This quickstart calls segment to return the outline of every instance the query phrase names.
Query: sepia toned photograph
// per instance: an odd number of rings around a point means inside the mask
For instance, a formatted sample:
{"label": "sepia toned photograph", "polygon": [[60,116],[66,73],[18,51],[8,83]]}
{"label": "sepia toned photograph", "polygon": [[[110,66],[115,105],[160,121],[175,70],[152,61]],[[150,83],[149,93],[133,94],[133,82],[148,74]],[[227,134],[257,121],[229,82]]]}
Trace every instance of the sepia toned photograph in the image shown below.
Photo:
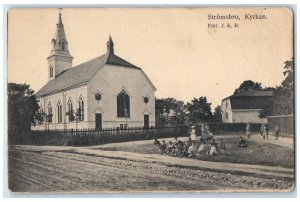
{"label": "sepia toned photograph", "polygon": [[213,7],[171,8],[11,8],[7,14],[7,130],[8,187],[12,193],[190,193],[215,192],[292,192],[295,186],[294,41],[294,19],[292,9],[285,7]]}

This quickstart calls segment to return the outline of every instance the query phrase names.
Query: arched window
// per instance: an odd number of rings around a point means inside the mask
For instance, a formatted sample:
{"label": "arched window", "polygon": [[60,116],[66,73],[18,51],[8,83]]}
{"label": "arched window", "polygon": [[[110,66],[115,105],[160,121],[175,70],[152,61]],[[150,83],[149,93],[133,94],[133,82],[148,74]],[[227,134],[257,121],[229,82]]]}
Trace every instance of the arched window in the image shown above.
{"label": "arched window", "polygon": [[53,69],[52,65],[50,65],[49,72],[50,78],[54,77],[53,76]]}
{"label": "arched window", "polygon": [[118,94],[117,99],[117,117],[130,117],[130,98],[126,92],[124,91],[126,90],[123,90]]}
{"label": "arched window", "polygon": [[50,101],[48,104],[48,108],[47,121],[48,123],[52,123],[52,115],[53,117],[52,109],[52,105]]}
{"label": "arched window", "polygon": [[79,106],[78,110],[79,114],[78,113],[79,117],[78,120],[80,121],[84,121],[84,102],[81,96],[78,101],[78,106]]}
{"label": "arched window", "polygon": [[68,108],[68,112],[67,113],[69,121],[69,122],[73,122],[75,119],[73,108],[73,105],[71,99],[69,99],[67,104]]}
{"label": "arched window", "polygon": [[62,122],[62,107],[60,103],[61,102],[58,102],[57,107],[57,122],[60,123]]}

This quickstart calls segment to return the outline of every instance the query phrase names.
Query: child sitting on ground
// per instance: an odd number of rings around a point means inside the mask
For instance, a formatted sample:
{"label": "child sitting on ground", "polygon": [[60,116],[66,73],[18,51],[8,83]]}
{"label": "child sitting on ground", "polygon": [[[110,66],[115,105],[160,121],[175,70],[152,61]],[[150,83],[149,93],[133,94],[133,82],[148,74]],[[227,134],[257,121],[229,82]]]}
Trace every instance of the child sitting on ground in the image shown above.
{"label": "child sitting on ground", "polygon": [[160,141],[158,141],[158,140],[155,136],[154,141],[154,145],[159,147],[160,145]]}
{"label": "child sitting on ground", "polygon": [[198,150],[200,154],[205,153],[205,148],[206,144],[203,139],[200,138],[200,143],[199,150]]}
{"label": "child sitting on ground", "polygon": [[161,154],[164,154],[166,152],[167,146],[164,139],[163,141],[162,139],[162,142],[159,147],[159,149],[161,152]]}
{"label": "child sitting on ground", "polygon": [[242,148],[247,147],[247,143],[246,142],[243,138],[244,137],[240,136],[240,140],[237,146]]}
{"label": "child sitting on ground", "polygon": [[196,143],[191,143],[193,144],[189,147],[188,151],[189,157],[193,157],[196,156],[197,152],[197,148],[195,144]]}
{"label": "child sitting on ground", "polygon": [[218,150],[220,153],[224,152],[226,149],[225,143],[223,141],[221,137],[219,145]]}
{"label": "child sitting on ground", "polygon": [[172,142],[173,141],[169,141],[168,148],[167,146],[166,152],[167,154],[171,154],[175,148],[175,147]]}
{"label": "child sitting on ground", "polygon": [[218,155],[217,149],[218,151],[218,146],[216,142],[215,143],[215,139],[212,139],[211,147],[210,150],[209,154],[210,156],[214,155]]}
{"label": "child sitting on ground", "polygon": [[184,144],[184,142],[180,140],[179,141],[177,137],[173,138],[175,139],[175,144],[177,144],[181,146],[181,148]]}

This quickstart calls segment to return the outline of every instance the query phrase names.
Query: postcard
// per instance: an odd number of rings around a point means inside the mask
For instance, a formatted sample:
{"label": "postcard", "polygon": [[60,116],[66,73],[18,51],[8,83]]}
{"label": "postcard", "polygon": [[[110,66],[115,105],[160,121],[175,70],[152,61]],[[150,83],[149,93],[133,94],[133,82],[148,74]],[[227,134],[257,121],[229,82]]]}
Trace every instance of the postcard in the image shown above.
{"label": "postcard", "polygon": [[10,192],[35,193],[156,193],[233,192],[291,192],[295,187],[294,70],[294,27],[293,10],[285,7],[213,7],[171,8],[13,8],[8,11],[7,55],[8,151],[8,183]]}

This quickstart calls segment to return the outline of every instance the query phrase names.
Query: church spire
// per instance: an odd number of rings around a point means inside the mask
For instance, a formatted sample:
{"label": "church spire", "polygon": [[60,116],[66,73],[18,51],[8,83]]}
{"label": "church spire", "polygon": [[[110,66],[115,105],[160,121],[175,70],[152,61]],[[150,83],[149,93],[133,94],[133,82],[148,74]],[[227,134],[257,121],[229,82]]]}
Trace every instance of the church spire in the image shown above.
{"label": "church spire", "polygon": [[62,18],[61,17],[61,13],[59,13],[59,20],[57,26],[58,27],[64,28],[63,27]]}
{"label": "church spire", "polygon": [[114,44],[111,36],[110,34],[109,39],[107,43],[107,53],[110,55],[114,55]]}
{"label": "church spire", "polygon": [[54,79],[63,72],[68,69],[72,67],[72,62],[73,58],[70,54],[68,48],[68,42],[66,37],[63,23],[62,19],[61,8],[59,14],[58,22],[56,25],[56,30],[55,35],[51,42],[52,46],[52,49],[50,54],[47,59],[48,60],[49,72],[48,76],[49,80]]}
{"label": "church spire", "polygon": [[58,22],[56,25],[56,32],[55,37],[56,38],[52,39],[52,51],[62,51],[69,52],[68,47],[68,41],[67,41],[64,29],[64,26],[62,20],[61,8],[60,10]]}

